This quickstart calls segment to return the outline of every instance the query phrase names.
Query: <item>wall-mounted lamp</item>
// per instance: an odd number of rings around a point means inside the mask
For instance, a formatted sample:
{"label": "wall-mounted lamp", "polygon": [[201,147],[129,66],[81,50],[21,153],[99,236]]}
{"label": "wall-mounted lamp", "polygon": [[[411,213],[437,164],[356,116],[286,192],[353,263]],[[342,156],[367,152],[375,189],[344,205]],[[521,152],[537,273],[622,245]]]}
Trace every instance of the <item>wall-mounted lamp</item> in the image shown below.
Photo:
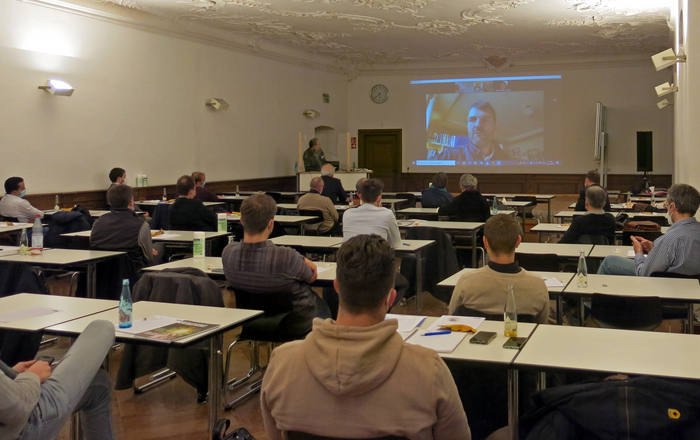
{"label": "wall-mounted lamp", "polygon": [[657,103],[658,108],[661,109],[669,105],[673,105],[674,103],[672,99],[665,99]]}
{"label": "wall-mounted lamp", "polygon": [[309,109],[308,109],[303,112],[303,115],[309,118],[316,118],[320,117],[321,113],[315,110]]}
{"label": "wall-mounted lamp", "polygon": [[667,82],[655,87],[655,91],[656,91],[658,97],[661,97],[670,93],[678,91],[678,87],[672,85]]}
{"label": "wall-mounted lamp", "polygon": [[206,106],[210,106],[211,107],[215,110],[220,110],[224,111],[228,109],[229,109],[230,105],[224,100],[220,98],[213,98],[208,102],[207,101]]}
{"label": "wall-mounted lamp", "polygon": [[673,49],[668,49],[664,51],[652,56],[651,58],[657,71],[658,71],[671,66],[679,62],[686,62],[686,55],[682,54],[676,55]]}
{"label": "wall-mounted lamp", "polygon": [[69,84],[61,80],[51,79],[47,81],[46,86],[38,86],[39,89],[45,90],[49,92],[53,95],[62,96],[70,96],[74,93],[74,88]]}

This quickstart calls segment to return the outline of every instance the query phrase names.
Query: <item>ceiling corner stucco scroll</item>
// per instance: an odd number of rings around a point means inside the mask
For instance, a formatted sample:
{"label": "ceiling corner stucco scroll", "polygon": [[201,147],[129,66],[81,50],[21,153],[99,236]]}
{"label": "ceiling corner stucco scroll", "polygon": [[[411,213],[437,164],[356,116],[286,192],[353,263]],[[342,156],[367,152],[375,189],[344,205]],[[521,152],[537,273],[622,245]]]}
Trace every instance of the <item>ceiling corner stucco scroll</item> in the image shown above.
{"label": "ceiling corner stucco scroll", "polygon": [[104,4],[110,6],[118,6],[123,7],[129,9],[138,10],[142,10],[142,7],[138,4],[136,0],[92,0],[93,2],[98,3]]}

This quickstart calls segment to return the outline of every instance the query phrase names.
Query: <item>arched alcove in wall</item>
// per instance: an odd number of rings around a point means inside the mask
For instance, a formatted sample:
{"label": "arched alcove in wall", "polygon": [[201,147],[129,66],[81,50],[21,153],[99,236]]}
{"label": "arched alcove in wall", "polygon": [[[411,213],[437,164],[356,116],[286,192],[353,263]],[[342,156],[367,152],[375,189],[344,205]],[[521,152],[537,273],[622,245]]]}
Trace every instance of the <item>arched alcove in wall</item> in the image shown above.
{"label": "arched alcove in wall", "polygon": [[338,153],[338,141],[336,131],[333,127],[325,126],[318,126],[314,128],[314,137],[318,138],[321,144],[321,146],[325,154],[327,161],[338,161],[339,154]]}

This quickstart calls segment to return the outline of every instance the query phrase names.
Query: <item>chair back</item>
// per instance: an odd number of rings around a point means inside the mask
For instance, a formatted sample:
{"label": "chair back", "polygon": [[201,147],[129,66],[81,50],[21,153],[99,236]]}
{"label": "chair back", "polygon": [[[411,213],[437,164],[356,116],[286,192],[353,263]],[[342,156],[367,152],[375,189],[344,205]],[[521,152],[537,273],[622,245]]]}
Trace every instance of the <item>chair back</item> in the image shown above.
{"label": "chair back", "polygon": [[166,230],[170,229],[169,218],[170,208],[172,205],[165,203],[159,203],[156,207],[153,216],[153,222],[151,228],[157,230]]}
{"label": "chair back", "polygon": [[288,431],[288,436],[289,440],[408,440],[408,437],[391,436],[393,435],[388,436],[369,438],[358,439],[345,437],[336,437],[322,436],[300,432],[294,431]]}
{"label": "chair back", "polygon": [[591,304],[591,318],[601,327],[634,330],[652,330],[658,327],[662,322],[662,304],[659,297],[630,297],[595,293],[592,297]]}
{"label": "chair back", "polygon": [[535,196],[524,196],[520,195],[522,196],[515,196],[513,197],[513,201],[527,202],[531,202],[533,205],[537,205],[537,197]]}
{"label": "chair back", "polygon": [[307,209],[298,209],[298,212],[300,216],[313,216],[317,217],[318,221],[316,222],[311,223],[313,224],[323,222],[324,218],[323,216],[323,212],[321,210]]}
{"label": "chair back", "polygon": [[416,206],[416,198],[414,194],[410,193],[397,193],[396,198],[399,199],[404,199],[408,201],[406,202],[402,202],[402,204],[409,208],[415,208]]}
{"label": "chair back", "polygon": [[519,266],[529,271],[536,271],[559,272],[559,262],[557,254],[538,254],[520,253],[516,252],[515,257],[516,262],[518,262]]}
{"label": "chair back", "polygon": [[2,216],[0,214],[0,221],[7,221],[16,223],[20,223],[19,222],[18,218],[14,217]]}
{"label": "chair back", "polygon": [[648,240],[652,241],[664,234],[659,231],[622,231],[622,246],[631,246],[632,244],[630,236],[640,236]]}
{"label": "chair back", "polygon": [[[463,305],[458,306],[453,315],[459,316],[482,317],[490,321],[504,321],[504,317],[502,313],[498,314],[487,314],[477,310],[469,308]],[[528,314],[518,314],[517,317],[518,322],[531,323],[537,323],[537,316]]]}
{"label": "chair back", "polygon": [[407,229],[406,239],[435,240],[435,245],[427,247],[425,258],[426,263],[422,287],[416,285],[416,277],[414,272],[415,264],[402,264],[401,273],[410,282],[406,295],[409,297],[416,293],[416,287],[421,291],[428,290],[438,299],[449,304],[452,292],[445,289],[436,289],[437,284],[441,281],[458,272],[460,269],[455,248],[452,243],[452,238],[440,228],[432,227],[416,226]]}
{"label": "chair back", "polygon": [[578,237],[576,244],[583,244],[604,245],[609,245],[611,244],[608,239],[605,235],[597,234],[583,234]]}
{"label": "chair back", "polygon": [[300,335],[292,335],[282,331],[281,328],[283,320],[292,312],[292,302],[293,294],[285,292],[276,292],[252,293],[233,287],[236,300],[236,307],[242,309],[257,310],[261,310],[265,313],[253,321],[242,326],[240,339],[247,340],[278,342],[283,342],[298,339]]}
{"label": "chair back", "polygon": [[272,197],[275,202],[276,203],[280,203],[281,199],[282,196],[280,192],[265,192],[265,194],[271,197]]}

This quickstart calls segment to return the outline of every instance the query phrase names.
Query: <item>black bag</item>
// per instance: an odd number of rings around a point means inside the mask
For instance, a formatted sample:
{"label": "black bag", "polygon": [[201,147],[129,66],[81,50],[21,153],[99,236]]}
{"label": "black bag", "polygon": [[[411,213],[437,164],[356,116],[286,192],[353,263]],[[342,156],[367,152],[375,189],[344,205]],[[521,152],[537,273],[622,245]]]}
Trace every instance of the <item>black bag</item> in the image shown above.
{"label": "black bag", "polygon": [[223,418],[218,420],[213,430],[213,440],[258,440],[248,432],[246,428],[242,427],[235,430],[230,433],[226,433],[230,425],[230,420]]}

